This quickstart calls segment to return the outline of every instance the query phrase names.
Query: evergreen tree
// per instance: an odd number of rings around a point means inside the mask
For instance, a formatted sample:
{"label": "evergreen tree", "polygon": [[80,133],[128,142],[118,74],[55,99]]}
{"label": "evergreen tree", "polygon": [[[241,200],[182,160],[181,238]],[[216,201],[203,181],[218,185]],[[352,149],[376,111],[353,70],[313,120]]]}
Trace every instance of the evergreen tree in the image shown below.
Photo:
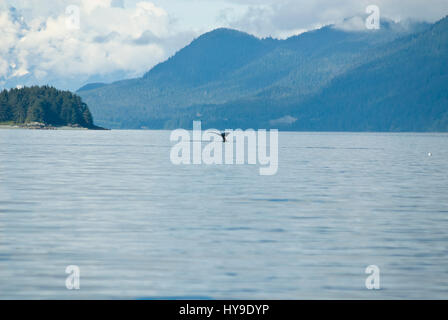
{"label": "evergreen tree", "polygon": [[35,100],[33,104],[28,108],[27,113],[26,121],[24,122],[36,122],[45,123],[45,118],[44,105],[42,101],[40,100]]}

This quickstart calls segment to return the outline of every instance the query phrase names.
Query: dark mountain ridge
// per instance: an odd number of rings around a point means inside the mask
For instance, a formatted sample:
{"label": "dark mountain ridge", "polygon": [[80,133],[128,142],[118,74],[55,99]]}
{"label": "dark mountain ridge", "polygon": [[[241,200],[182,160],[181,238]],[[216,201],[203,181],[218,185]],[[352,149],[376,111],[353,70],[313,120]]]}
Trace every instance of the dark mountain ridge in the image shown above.
{"label": "dark mountain ridge", "polygon": [[262,56],[274,48],[275,40],[271,39],[267,40],[263,40],[242,32],[229,29],[221,28],[204,34],[166,61],[157,65],[143,76],[145,80],[157,82],[164,85],[179,85],[188,84],[188,86],[198,86],[227,77],[234,70],[238,69],[252,61]]}
{"label": "dark mountain ridge", "polygon": [[[120,128],[139,128],[170,129],[180,127],[190,127],[193,119],[202,120],[204,125],[225,128],[243,127],[264,128],[276,127],[283,130],[415,131],[438,130],[445,131],[446,98],[443,92],[447,92],[446,71],[443,61],[448,61],[446,34],[446,18],[433,25],[418,23],[400,24],[385,20],[380,30],[344,31],[332,25],[283,40],[262,39],[234,30],[220,29],[204,34],[166,61],[156,66],[141,78],[121,81],[84,90],[78,92],[89,104],[100,124]],[[414,103],[425,100],[432,116],[423,115],[417,122],[417,115],[425,111]],[[408,80],[412,85],[405,85]]]}

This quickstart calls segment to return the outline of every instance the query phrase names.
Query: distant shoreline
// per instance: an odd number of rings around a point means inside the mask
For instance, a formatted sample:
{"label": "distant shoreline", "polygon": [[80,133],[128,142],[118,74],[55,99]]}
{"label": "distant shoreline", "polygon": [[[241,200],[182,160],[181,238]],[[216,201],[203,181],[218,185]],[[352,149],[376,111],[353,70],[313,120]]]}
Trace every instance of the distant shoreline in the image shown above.
{"label": "distant shoreline", "polygon": [[110,130],[101,127],[87,128],[83,127],[65,126],[29,126],[20,124],[0,124],[0,129],[16,129],[37,130]]}

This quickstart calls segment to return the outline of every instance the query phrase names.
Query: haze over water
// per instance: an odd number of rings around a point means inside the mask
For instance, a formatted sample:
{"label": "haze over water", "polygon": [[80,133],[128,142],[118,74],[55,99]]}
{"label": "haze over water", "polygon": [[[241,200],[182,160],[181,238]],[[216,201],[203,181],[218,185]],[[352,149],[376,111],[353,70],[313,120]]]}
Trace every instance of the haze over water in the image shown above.
{"label": "haze over water", "polygon": [[[164,298],[333,299],[356,298],[378,299],[399,298],[448,298],[448,134],[384,133],[279,133],[279,172],[273,176],[259,176],[258,165],[173,165],[170,161],[169,131],[62,131],[0,130],[0,299],[85,298],[99,299],[108,298],[141,299]],[[364,268],[376,264],[380,269],[381,290],[366,290]],[[81,269],[81,290],[67,290],[65,267],[76,264]]]}

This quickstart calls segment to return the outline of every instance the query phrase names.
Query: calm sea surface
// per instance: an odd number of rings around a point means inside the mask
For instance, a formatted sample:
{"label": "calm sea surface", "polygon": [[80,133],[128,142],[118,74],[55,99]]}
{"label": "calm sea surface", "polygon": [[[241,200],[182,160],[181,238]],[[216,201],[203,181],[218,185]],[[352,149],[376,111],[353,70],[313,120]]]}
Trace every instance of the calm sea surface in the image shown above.
{"label": "calm sea surface", "polygon": [[[170,161],[171,144],[168,131],[60,131],[0,130],[0,298],[27,298],[94,299],[113,298],[136,299],[171,298],[237,298],[261,299],[350,298],[384,299],[393,298],[448,298],[448,134],[279,133],[279,172],[273,176],[259,176],[258,165],[173,165]],[[380,268],[380,290],[367,290],[365,268],[373,264]],[[80,269],[80,290],[66,290],[67,265],[77,265]]]}

